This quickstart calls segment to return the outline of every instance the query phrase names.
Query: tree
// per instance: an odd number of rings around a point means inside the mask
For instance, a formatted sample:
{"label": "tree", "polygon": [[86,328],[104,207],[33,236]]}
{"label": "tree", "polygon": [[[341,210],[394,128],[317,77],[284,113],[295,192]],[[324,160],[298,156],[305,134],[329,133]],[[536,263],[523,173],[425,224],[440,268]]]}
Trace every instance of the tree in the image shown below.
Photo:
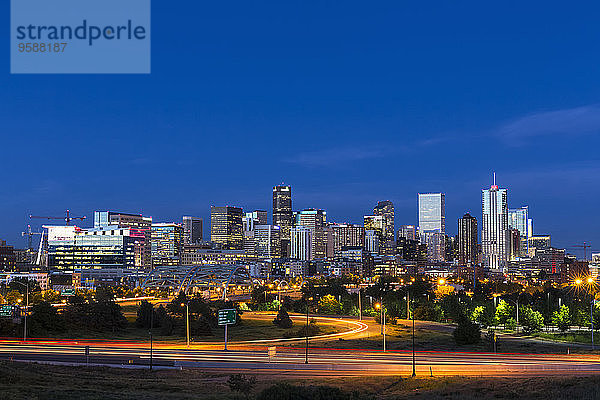
{"label": "tree", "polygon": [[273,321],[273,323],[281,328],[288,329],[292,327],[293,326],[293,322],[286,310],[282,307],[279,311],[276,317]]}
{"label": "tree", "polygon": [[534,311],[531,307],[527,306],[520,306],[520,323],[523,327],[526,333],[532,333],[540,331],[543,327],[544,322],[542,314],[538,311]]}
{"label": "tree", "polygon": [[340,302],[332,295],[329,294],[322,297],[319,301],[318,305],[319,311],[325,314],[340,314],[342,310],[342,306]]}
{"label": "tree", "polygon": [[459,319],[457,328],[454,330],[453,335],[456,344],[461,345],[465,345],[474,344],[478,343],[481,339],[481,331],[479,325],[473,322],[467,318],[465,317]]}
{"label": "tree", "polygon": [[101,285],[96,288],[95,298],[97,302],[107,302],[114,301],[115,297],[114,290],[113,288],[108,286]]}
{"label": "tree", "polygon": [[39,283],[35,280],[24,277],[20,277],[18,278],[12,279],[8,285],[8,290],[14,290],[18,291],[22,294],[25,295],[28,290],[30,295],[33,293],[41,291]]}
{"label": "tree", "polygon": [[38,334],[44,334],[48,332],[61,332],[64,328],[63,320],[55,308],[50,303],[42,301],[36,304],[31,307],[31,313],[29,320],[31,332]]}
{"label": "tree", "polygon": [[232,391],[244,394],[247,399],[250,393],[256,384],[256,377],[252,376],[248,377],[242,374],[232,374],[228,379],[227,383],[231,391]]}
{"label": "tree", "polygon": [[495,316],[495,320],[498,324],[502,325],[506,325],[506,324],[508,320],[512,315],[513,311],[513,307],[508,304],[505,300],[501,300],[496,308]]}
{"label": "tree", "polygon": [[563,332],[567,331],[570,327],[571,323],[570,311],[568,305],[563,305],[559,310],[554,312],[552,316],[552,323],[557,326],[560,331]]}
{"label": "tree", "polygon": [[432,321],[436,321],[438,316],[437,310],[433,306],[428,303],[424,303],[417,306],[414,310],[414,318],[418,320]]}
{"label": "tree", "polygon": [[[145,300],[143,300],[140,305],[137,311],[136,325],[141,328],[146,328],[146,329],[150,328],[151,324],[155,327],[160,326],[160,322],[156,316],[156,312],[152,304]],[[154,320],[152,320],[152,313],[154,313]]]}
{"label": "tree", "polygon": [[11,290],[6,294],[5,298],[8,304],[16,304],[23,300],[23,295],[17,290]]}
{"label": "tree", "polygon": [[470,318],[472,321],[476,322],[482,326],[486,327],[492,325],[494,317],[493,311],[489,308],[485,306],[481,305],[476,307],[475,307],[471,313]]}

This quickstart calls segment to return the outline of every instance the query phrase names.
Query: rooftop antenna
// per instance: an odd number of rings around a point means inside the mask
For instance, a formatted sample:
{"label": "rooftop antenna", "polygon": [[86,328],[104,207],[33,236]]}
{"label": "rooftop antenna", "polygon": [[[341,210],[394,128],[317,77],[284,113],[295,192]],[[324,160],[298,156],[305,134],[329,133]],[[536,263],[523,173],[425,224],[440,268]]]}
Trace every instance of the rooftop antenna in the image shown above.
{"label": "rooftop antenna", "polygon": [[496,174],[494,170],[493,175],[493,185],[496,186]]}

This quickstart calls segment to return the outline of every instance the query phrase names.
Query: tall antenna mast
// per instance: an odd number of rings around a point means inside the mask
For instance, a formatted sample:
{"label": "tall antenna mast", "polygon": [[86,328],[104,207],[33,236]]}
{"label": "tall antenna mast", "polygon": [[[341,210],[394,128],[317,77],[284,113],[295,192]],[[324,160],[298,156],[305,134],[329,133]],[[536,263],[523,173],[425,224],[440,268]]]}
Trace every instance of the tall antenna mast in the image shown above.
{"label": "tall antenna mast", "polygon": [[493,185],[496,186],[496,174],[494,170],[493,175]]}

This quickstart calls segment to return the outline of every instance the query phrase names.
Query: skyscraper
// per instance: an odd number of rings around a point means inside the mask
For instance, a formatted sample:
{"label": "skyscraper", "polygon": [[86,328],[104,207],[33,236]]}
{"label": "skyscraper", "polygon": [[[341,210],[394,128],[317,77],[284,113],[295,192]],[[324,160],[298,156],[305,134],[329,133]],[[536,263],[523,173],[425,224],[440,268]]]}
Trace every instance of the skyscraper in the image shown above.
{"label": "skyscraper", "polygon": [[489,189],[482,189],[482,243],[483,265],[490,273],[506,273],[506,267],[508,243],[508,222],[507,189],[500,189],[495,182],[495,173],[494,176],[494,182]]}
{"label": "skyscraper", "polygon": [[254,238],[253,238],[255,249],[254,253],[257,257],[264,258],[277,258],[281,256],[280,227],[271,225],[256,225],[254,228]]}
{"label": "skyscraper", "polygon": [[529,253],[529,238],[533,235],[532,228],[532,221],[529,217],[528,212],[528,205],[520,208],[508,210],[508,225],[509,229],[518,229],[520,239],[519,248],[519,254],[516,256],[523,257],[527,257]]}
{"label": "skyscraper", "polygon": [[242,217],[243,213],[241,208],[229,206],[219,207],[211,206],[211,241],[220,244],[223,249],[239,250],[243,249],[243,230]]}
{"label": "skyscraper", "polygon": [[411,225],[402,225],[398,231],[397,239],[398,241],[401,237],[402,238],[409,240],[417,240],[416,227],[417,226]]}
{"label": "skyscraper", "polygon": [[392,202],[388,200],[383,201],[379,201],[377,205],[374,207],[373,214],[376,216],[384,216],[384,225],[382,234],[383,246],[385,247],[384,252],[393,254],[395,225],[394,210],[394,206]]}
{"label": "skyscraper", "polygon": [[290,257],[297,260],[308,261],[312,259],[312,232],[310,228],[303,226],[295,226],[291,228],[291,252]]}
{"label": "skyscraper", "polygon": [[476,218],[467,213],[463,217],[458,219],[458,260],[460,265],[465,266],[472,266],[478,263],[478,230]]}
{"label": "skyscraper", "polygon": [[250,231],[254,230],[255,225],[268,225],[267,218],[267,211],[261,210],[256,210],[252,212],[246,212],[243,218],[243,231]]}
{"label": "skyscraper", "polygon": [[321,259],[326,257],[327,239],[325,234],[326,216],[326,211],[319,209],[306,209],[295,213],[295,225],[299,226],[303,226],[311,229],[312,243],[311,241],[312,249],[312,254],[313,259]]}
{"label": "skyscraper", "polygon": [[292,199],[291,192],[291,186],[283,185],[273,186],[273,225],[280,226],[281,230],[282,253],[283,257],[288,255],[290,239],[290,231],[293,224]]}
{"label": "skyscraper", "polygon": [[183,242],[187,245],[192,244],[196,244],[201,242],[203,238],[203,222],[202,218],[195,217],[189,216],[183,216],[182,224],[183,228]]}
{"label": "skyscraper", "polygon": [[363,226],[351,224],[333,224],[330,226],[332,239],[333,254],[335,257],[339,257],[344,247],[364,247],[364,240],[365,230]]}
{"label": "skyscraper", "polygon": [[181,257],[183,245],[183,229],[181,225],[173,223],[153,223],[151,230],[151,240],[152,260],[153,266],[179,265],[181,262]]}
{"label": "skyscraper", "polygon": [[445,194],[441,193],[418,193],[418,210],[419,230],[421,237],[421,242],[427,244],[428,248],[428,259],[431,261],[445,261]]}

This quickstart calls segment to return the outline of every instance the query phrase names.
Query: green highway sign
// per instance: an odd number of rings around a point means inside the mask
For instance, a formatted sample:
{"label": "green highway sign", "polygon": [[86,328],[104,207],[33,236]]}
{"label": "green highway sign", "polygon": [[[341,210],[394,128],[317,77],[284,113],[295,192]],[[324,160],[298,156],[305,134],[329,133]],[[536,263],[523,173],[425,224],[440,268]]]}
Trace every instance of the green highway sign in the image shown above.
{"label": "green highway sign", "polygon": [[75,289],[64,289],[61,294],[63,296],[75,296]]}
{"label": "green highway sign", "polygon": [[236,323],[236,310],[234,309],[223,309],[218,311],[218,325],[232,325]]}
{"label": "green highway sign", "polygon": [[12,305],[3,305],[1,306],[0,307],[0,317],[12,317],[13,315],[14,306]]}

